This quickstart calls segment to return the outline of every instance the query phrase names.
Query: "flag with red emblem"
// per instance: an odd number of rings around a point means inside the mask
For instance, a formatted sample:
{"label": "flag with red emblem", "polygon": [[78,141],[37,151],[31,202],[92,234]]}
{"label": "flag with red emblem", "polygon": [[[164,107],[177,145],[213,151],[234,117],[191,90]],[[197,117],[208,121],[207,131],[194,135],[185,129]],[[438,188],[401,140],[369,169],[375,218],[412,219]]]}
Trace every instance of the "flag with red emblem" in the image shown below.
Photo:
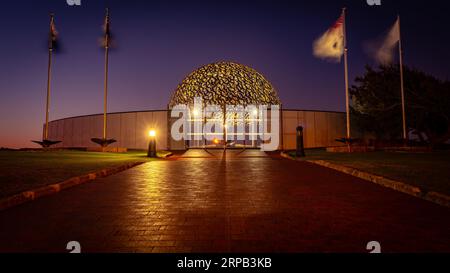
{"label": "flag with red emblem", "polygon": [[340,61],[344,53],[345,44],[344,43],[344,12],[342,14],[332,27],[331,27],[320,37],[314,42],[313,47],[313,54],[318,58],[337,62],[341,62]]}

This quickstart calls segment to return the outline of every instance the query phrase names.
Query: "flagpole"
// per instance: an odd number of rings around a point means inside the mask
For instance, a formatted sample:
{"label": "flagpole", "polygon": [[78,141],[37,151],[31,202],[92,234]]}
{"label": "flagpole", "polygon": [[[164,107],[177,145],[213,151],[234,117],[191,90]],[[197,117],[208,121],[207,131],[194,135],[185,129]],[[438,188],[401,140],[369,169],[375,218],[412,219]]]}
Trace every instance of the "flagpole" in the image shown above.
{"label": "flagpole", "polygon": [[54,15],[52,12],[50,15],[50,21],[49,42],[49,46],[48,63],[48,67],[47,88],[46,109],[45,131],[44,134],[44,140],[48,140],[49,120],[49,111],[50,103],[51,83],[51,77],[52,69],[51,71],[52,63],[53,43],[52,30],[52,26],[54,22]]}
{"label": "flagpole", "polygon": [[401,30],[400,17],[398,14],[399,39],[399,59],[400,71],[401,89],[401,93],[402,111],[402,115],[403,135],[403,139],[406,141],[408,138],[407,130],[406,125],[406,115],[405,100],[404,83],[403,62],[403,54],[401,36]]}
{"label": "flagpole", "polygon": [[343,24],[344,44],[344,59],[345,75],[345,79],[346,99],[346,113],[347,133],[347,140],[349,141],[351,138],[350,116],[349,92],[349,88],[348,69],[348,50],[347,46],[346,27],[346,8],[343,8]]}
{"label": "flagpole", "polygon": [[[105,35],[105,62],[104,89],[104,103],[103,130],[103,139],[106,140],[107,138],[107,108],[108,88],[108,82],[109,52],[109,34],[106,30]],[[106,12],[106,23],[109,23],[109,10],[107,7]],[[107,27],[109,26],[104,26]]]}
{"label": "flagpole", "polygon": [[224,152],[227,148],[227,109],[225,103],[223,106],[223,130],[224,146]]}

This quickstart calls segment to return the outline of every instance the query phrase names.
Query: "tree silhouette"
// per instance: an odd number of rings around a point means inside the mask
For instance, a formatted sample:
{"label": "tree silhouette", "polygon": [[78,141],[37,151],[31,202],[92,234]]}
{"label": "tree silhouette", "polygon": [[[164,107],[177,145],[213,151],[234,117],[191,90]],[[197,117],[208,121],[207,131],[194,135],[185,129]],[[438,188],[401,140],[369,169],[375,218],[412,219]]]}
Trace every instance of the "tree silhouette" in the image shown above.
{"label": "tree silhouette", "polygon": [[[366,65],[366,73],[361,77],[357,77],[354,84],[350,89],[353,105],[351,109],[353,122],[361,132],[374,134],[377,139],[397,140],[401,138],[402,129],[399,66],[381,66],[376,69]],[[444,143],[450,139],[450,82],[440,80],[433,76],[421,71],[404,67],[407,124],[409,133],[415,134],[422,143],[427,143],[434,146]]]}

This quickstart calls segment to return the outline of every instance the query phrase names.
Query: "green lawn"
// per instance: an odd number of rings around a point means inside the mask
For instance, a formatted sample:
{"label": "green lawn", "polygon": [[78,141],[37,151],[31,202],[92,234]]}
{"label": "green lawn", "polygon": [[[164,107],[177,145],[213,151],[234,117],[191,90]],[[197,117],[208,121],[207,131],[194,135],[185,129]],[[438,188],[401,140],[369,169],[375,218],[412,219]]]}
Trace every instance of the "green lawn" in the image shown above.
{"label": "green lawn", "polygon": [[386,152],[351,153],[353,154],[343,153],[328,153],[324,150],[320,149],[306,150],[307,155],[306,160],[323,160],[379,175],[420,187],[426,190],[435,191],[450,195],[450,151],[439,151],[427,153]]}
{"label": "green lawn", "polygon": [[100,153],[77,151],[0,151],[0,198],[6,197],[24,191],[63,181],[70,178],[106,168],[122,165],[128,163],[140,161],[149,161],[145,152],[132,152],[120,154],[114,153]]}

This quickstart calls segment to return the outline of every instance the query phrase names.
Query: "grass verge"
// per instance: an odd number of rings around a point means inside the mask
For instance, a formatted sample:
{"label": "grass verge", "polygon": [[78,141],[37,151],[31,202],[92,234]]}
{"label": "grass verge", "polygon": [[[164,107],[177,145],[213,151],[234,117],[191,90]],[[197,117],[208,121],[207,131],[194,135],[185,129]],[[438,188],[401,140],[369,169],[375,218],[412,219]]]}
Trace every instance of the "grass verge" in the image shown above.
{"label": "grass verge", "polygon": [[[347,153],[329,153],[322,149],[306,150],[307,157],[301,160],[322,160],[356,169],[406,183],[411,185],[416,186],[428,191],[434,191],[450,195],[450,151],[438,151],[426,153],[390,152]],[[291,152],[290,155],[295,157],[295,152]]]}
{"label": "grass verge", "polygon": [[129,163],[151,161],[146,156],[146,152],[110,153],[101,153],[78,151],[0,151],[0,198],[7,197],[24,191],[33,189],[60,182],[76,176],[84,175],[88,173],[97,171],[102,169],[115,167]]}

